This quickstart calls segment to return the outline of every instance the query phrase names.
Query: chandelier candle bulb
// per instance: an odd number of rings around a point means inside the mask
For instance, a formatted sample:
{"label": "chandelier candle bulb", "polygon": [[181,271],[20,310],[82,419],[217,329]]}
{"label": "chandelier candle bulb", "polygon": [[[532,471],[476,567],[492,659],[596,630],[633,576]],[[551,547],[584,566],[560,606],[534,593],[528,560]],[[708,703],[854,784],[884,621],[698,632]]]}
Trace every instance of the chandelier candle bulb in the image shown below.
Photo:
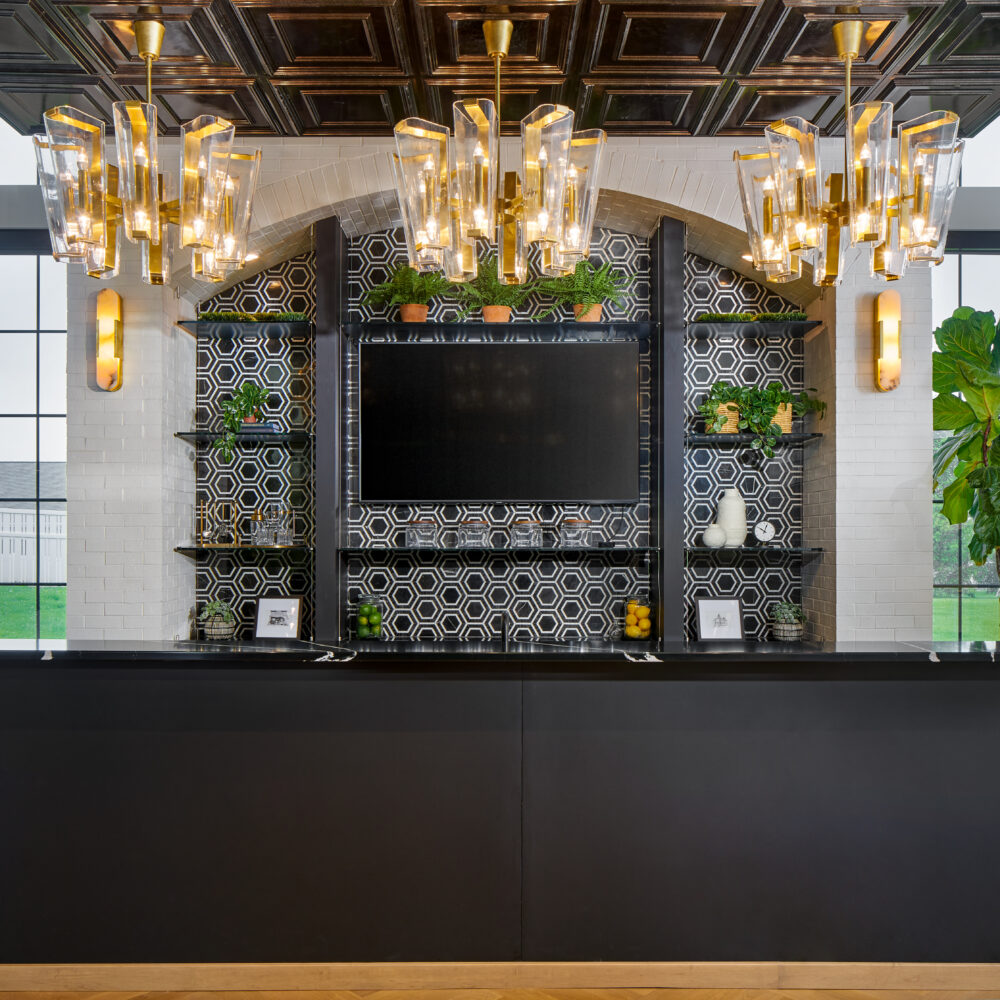
{"label": "chandelier candle bulb", "polygon": [[160,231],[159,202],[156,196],[156,178],[158,173],[157,114],[154,105],[138,102],[118,102],[113,106],[119,173],[119,194],[126,237],[132,242],[158,241]]}

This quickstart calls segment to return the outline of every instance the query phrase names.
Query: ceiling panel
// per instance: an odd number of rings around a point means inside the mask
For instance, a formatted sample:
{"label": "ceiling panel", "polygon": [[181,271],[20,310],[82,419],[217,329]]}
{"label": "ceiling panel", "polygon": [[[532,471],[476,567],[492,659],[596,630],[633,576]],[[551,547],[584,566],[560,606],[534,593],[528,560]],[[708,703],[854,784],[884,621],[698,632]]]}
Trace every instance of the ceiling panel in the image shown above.
{"label": "ceiling panel", "polygon": [[[519,119],[540,102],[564,103],[576,110],[582,127],[604,126],[612,135],[759,135],[763,125],[783,115],[803,114],[834,135],[843,128],[842,73],[829,29],[841,15],[835,3],[805,0],[508,0],[506,4],[439,0],[176,0],[162,5],[167,36],[153,78],[164,133],[174,133],[182,120],[209,112],[227,115],[247,134],[389,134],[397,119],[414,114],[449,123],[454,99],[493,95],[493,68],[482,37],[482,21],[506,13],[515,23],[510,56],[503,66],[505,132],[517,131]],[[854,99],[900,100],[899,114],[911,115],[911,109],[953,107],[963,115],[963,134],[975,134],[1000,110],[1000,0],[866,0],[860,10],[868,22],[862,54],[854,68]],[[69,99],[109,119],[111,101],[144,94],[144,67],[135,53],[131,23],[136,5],[112,0],[0,0],[0,114],[22,131],[36,130],[44,108]]]}

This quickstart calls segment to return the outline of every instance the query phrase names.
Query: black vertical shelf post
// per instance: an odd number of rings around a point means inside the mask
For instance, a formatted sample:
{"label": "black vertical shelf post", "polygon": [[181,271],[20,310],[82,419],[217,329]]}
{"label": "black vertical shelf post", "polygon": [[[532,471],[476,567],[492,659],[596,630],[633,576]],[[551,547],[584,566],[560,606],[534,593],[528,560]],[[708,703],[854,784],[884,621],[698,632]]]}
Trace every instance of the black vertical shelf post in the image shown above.
{"label": "black vertical shelf post", "polygon": [[654,450],[652,466],[654,508],[651,512],[655,541],[659,548],[658,614],[663,642],[684,640],[684,487],[684,273],[685,227],[682,221],[664,217],[652,237],[653,318],[659,326],[658,348],[654,352],[657,368],[654,372],[652,446]]}
{"label": "black vertical shelf post", "polygon": [[317,300],[314,390],[315,424],[315,496],[316,514],[314,562],[315,584],[315,637],[317,641],[341,641],[342,600],[339,551],[341,542],[342,502],[342,417],[341,386],[343,326],[346,319],[347,301],[346,287],[347,253],[346,239],[339,218],[333,217],[319,221],[315,227]]}

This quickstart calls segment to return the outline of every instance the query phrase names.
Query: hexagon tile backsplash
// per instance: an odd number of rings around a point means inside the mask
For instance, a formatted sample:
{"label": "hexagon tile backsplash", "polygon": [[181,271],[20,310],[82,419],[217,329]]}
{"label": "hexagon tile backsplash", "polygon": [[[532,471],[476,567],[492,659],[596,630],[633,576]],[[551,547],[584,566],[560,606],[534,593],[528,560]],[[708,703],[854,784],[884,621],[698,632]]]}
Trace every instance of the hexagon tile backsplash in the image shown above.
{"label": "hexagon tile backsplash", "polygon": [[[509,610],[517,634],[570,638],[606,633],[615,626],[621,595],[649,588],[651,567],[641,556],[608,554],[386,553],[371,550],[342,560],[349,601],[366,592],[383,597],[387,637],[428,639],[489,638],[496,634],[498,611]],[[642,353],[642,503],[626,509],[579,506],[444,505],[418,508],[364,505],[357,502],[357,342],[344,352],[346,444],[343,460],[347,497],[344,544],[358,549],[400,544],[404,523],[417,516],[433,516],[447,532],[465,518],[488,519],[498,540],[512,519],[533,517],[554,528],[563,517],[588,517],[604,532],[640,545],[649,540],[650,355]],[[245,379],[253,377],[266,385],[272,397],[269,411],[286,429],[314,431],[312,395],[313,341],[259,340],[198,342],[197,428],[214,430],[219,426],[218,404]],[[690,449],[685,456],[686,544],[695,544],[724,487],[736,484],[747,499],[751,520],[766,515],[799,532],[801,524],[801,454],[789,448],[761,468],[733,450]],[[224,463],[209,446],[199,447],[197,500],[232,500],[246,514],[270,501],[287,501],[297,510],[300,540],[312,545],[314,524],[313,444],[304,446],[244,448],[231,463]],[[313,635],[313,553],[217,553],[200,556],[197,571],[197,601],[219,596],[233,600],[241,616],[241,635],[252,635],[255,598],[267,594],[304,595],[303,637]],[[701,394],[718,378],[753,381],[781,378],[793,388],[802,387],[802,344],[790,340],[740,341],[688,339],[685,349],[685,392],[688,429],[694,429],[694,411]],[[797,600],[801,586],[801,561],[783,557],[761,566],[710,555],[685,570],[685,609],[675,609],[690,620],[693,597],[740,595],[746,608],[748,635],[763,628],[767,604],[777,596]],[[315,255],[305,254],[271,268],[205,302],[204,309],[293,310],[315,314]],[[702,311],[787,311],[796,308],[775,293],[723,267],[689,254],[685,260],[685,318],[689,323]],[[380,318],[359,306],[364,289],[384,277],[405,253],[399,230],[356,238],[349,245],[348,293],[352,319]],[[635,275],[634,294],[620,319],[643,319],[649,316],[649,248],[647,242],[625,234],[597,230],[592,255]],[[542,305],[530,303],[521,319],[537,314]],[[444,306],[434,318],[454,318]],[[474,324],[460,338],[476,338]]]}

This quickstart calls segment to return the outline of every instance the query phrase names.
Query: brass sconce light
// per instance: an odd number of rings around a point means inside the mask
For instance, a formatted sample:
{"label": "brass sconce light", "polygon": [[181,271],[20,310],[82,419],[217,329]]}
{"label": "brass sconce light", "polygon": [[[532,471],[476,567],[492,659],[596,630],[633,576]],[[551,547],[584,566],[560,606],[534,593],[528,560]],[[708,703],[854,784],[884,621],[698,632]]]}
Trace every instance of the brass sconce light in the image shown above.
{"label": "brass sconce light", "polygon": [[901,375],[901,299],[899,293],[888,289],[879,294],[875,300],[875,386],[878,391],[886,392],[899,388]]}
{"label": "brass sconce light", "polygon": [[106,391],[116,391],[121,388],[123,376],[122,367],[123,348],[122,299],[118,293],[110,289],[102,289],[97,296],[96,321],[96,380],[99,388]]}

